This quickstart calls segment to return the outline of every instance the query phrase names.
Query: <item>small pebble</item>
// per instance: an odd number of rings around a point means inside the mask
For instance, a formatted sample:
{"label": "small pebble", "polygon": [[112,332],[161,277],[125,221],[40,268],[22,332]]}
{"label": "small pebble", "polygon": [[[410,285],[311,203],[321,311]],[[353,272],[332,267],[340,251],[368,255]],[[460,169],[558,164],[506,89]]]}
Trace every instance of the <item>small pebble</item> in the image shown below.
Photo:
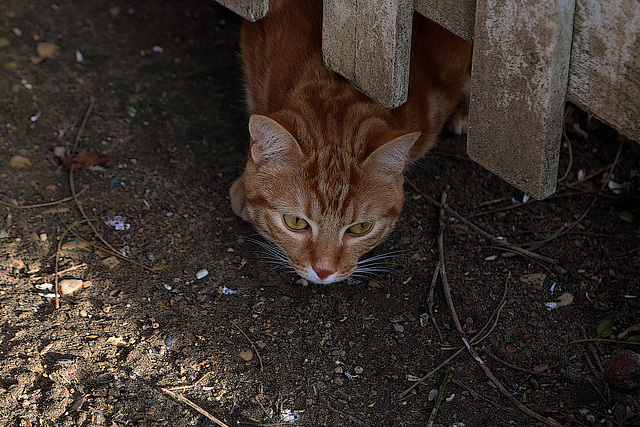
{"label": "small pebble", "polygon": [[100,263],[112,269],[119,265],[120,261],[119,260],[116,256],[110,256],[106,258],[104,258]]}
{"label": "small pebble", "polygon": [[90,282],[85,282],[80,279],[63,279],[59,281],[59,287],[61,295],[69,295],[83,288],[89,286],[84,284]]}
{"label": "small pebble", "polygon": [[175,335],[170,335],[165,339],[165,343],[167,346],[171,346],[176,339],[178,337]]}
{"label": "small pebble", "polygon": [[354,368],[354,372],[359,375],[360,374],[362,374],[364,370],[362,367],[358,366],[357,366]]}
{"label": "small pebble", "polygon": [[64,243],[61,247],[61,251],[78,252],[91,252],[91,245],[87,242],[83,240],[71,240]]}
{"label": "small pebble", "polygon": [[54,156],[60,158],[65,157],[66,153],[66,147],[62,146],[55,146],[53,149]]}
{"label": "small pebble", "polygon": [[198,271],[195,276],[196,276],[196,279],[201,279],[205,277],[209,274],[208,270],[204,269],[202,269]]}
{"label": "small pebble", "polygon": [[39,236],[40,241],[44,243],[45,241],[46,243],[47,237],[48,237],[46,233],[41,233]]}
{"label": "small pebble", "polygon": [[172,286],[168,285],[169,284],[164,284],[164,288],[169,291],[171,291],[172,290]]}
{"label": "small pebble", "polygon": [[22,168],[29,167],[33,164],[32,163],[30,159],[24,156],[20,155],[15,155],[11,157],[10,162],[10,166],[14,167],[15,168]]}
{"label": "small pebble", "polygon": [[249,361],[253,359],[253,352],[249,349],[247,350],[241,351],[239,354],[240,358],[241,358],[246,361]]}

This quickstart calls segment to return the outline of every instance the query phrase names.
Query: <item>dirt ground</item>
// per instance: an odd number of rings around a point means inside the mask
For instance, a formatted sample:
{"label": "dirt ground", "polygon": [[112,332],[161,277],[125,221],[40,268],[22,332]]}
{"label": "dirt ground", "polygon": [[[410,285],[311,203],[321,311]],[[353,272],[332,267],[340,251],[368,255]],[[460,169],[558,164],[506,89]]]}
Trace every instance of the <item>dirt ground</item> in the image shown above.
{"label": "dirt ground", "polygon": [[[445,189],[450,207],[493,236],[525,248],[548,239],[536,252],[554,261],[537,261],[512,253],[447,212],[443,239],[446,271],[457,315],[469,341],[485,327],[483,340],[474,346],[504,390],[523,406],[562,425],[640,426],[640,390],[625,392],[611,388],[601,373],[609,358],[621,349],[634,349],[630,342],[640,321],[639,147],[577,109],[569,118],[571,146],[563,145],[560,175],[572,164],[556,195],[544,201],[523,204],[523,194],[465,158],[464,139],[443,135],[441,143],[408,177],[424,194],[407,185],[407,204],[395,233],[373,253],[397,252],[394,271],[372,282],[347,282],[325,287],[301,283],[294,277],[271,272],[255,245],[245,240],[256,233],[231,213],[227,189],[242,170],[248,144],[237,50],[239,19],[210,1],[68,2],[7,0],[0,4],[0,200],[8,205],[0,207],[0,426],[216,425],[210,415],[226,425],[425,426],[436,406],[435,426],[473,426],[540,425],[506,398],[465,348],[448,363],[453,380],[443,390],[439,405],[431,392],[440,388],[447,369],[420,380],[463,346],[438,279],[434,290],[432,318],[429,314],[429,293],[438,258],[438,209],[425,195],[438,199]],[[113,166],[74,172],[72,176],[78,202],[103,240],[132,261],[109,254],[74,200],[36,208],[23,207],[66,199],[71,195],[70,174],[60,168],[54,150],[72,150],[79,130],[78,151],[94,150],[113,159]],[[83,286],[56,302],[51,286],[58,279],[80,279]],[[608,341],[571,342],[583,338],[612,339]],[[96,101],[82,124],[92,98]]]}

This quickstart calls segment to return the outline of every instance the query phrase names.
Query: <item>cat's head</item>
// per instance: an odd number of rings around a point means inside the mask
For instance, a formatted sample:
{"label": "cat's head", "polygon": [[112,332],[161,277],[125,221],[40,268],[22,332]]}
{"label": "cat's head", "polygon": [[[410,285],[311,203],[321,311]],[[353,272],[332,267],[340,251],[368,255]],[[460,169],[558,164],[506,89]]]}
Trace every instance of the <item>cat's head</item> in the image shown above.
{"label": "cat's head", "polygon": [[[366,275],[366,267],[358,267],[358,260],[390,234],[404,204],[403,174],[410,150],[421,133],[388,132],[378,141],[361,145],[356,149],[337,152],[316,142],[312,150],[302,137],[300,142],[281,124],[267,116],[253,115],[250,119],[249,127],[251,138],[250,154],[244,175],[233,184],[231,191],[232,206],[236,214],[253,223],[256,229],[281,249],[288,263],[302,277],[312,282],[326,284],[342,280],[354,273]],[[363,132],[361,136],[369,138],[371,133]]]}

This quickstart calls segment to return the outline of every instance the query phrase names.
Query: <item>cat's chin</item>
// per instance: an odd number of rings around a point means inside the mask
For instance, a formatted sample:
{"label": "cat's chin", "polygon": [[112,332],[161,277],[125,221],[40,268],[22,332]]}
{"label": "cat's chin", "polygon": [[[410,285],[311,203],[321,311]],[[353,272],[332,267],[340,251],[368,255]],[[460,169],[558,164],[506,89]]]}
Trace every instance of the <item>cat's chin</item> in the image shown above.
{"label": "cat's chin", "polygon": [[307,267],[305,270],[296,272],[304,279],[315,284],[326,285],[336,283],[341,281],[347,278],[349,276],[341,276],[336,272],[324,278],[324,279],[319,277],[312,267]]}

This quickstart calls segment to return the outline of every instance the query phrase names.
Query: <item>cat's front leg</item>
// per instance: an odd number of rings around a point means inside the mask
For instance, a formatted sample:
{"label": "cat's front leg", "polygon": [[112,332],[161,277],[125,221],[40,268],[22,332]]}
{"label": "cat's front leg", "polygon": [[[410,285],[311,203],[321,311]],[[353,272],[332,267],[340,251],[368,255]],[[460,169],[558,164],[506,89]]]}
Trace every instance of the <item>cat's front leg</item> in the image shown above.
{"label": "cat's front leg", "polygon": [[469,119],[469,107],[471,84],[471,80],[470,75],[468,75],[457,105],[449,117],[447,123],[447,129],[455,135],[464,135],[468,133]]}
{"label": "cat's front leg", "polygon": [[246,209],[244,191],[244,184],[243,177],[240,177],[233,183],[230,189],[231,207],[235,214],[240,217],[245,221],[249,221],[249,218]]}

